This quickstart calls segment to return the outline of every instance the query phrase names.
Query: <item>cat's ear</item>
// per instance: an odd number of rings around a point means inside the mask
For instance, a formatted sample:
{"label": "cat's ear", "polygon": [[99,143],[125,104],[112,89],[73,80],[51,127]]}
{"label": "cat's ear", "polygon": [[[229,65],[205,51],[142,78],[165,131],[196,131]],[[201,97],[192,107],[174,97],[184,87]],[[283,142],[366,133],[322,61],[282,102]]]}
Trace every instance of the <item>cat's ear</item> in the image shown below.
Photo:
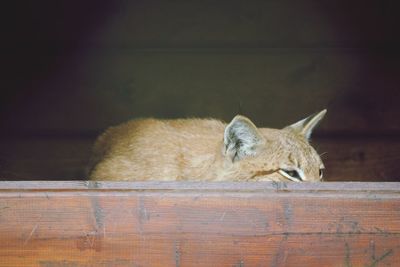
{"label": "cat's ear", "polygon": [[325,115],[327,111],[325,108],[324,110],[323,110],[312,115],[289,126],[288,126],[284,129],[289,129],[295,132],[304,136],[308,139],[309,139],[313,130],[316,126],[322,119]]}
{"label": "cat's ear", "polygon": [[255,156],[260,146],[265,143],[264,139],[255,125],[247,118],[243,116],[237,115],[226,127],[224,133],[224,154],[232,160],[232,162],[239,160],[249,156]]}

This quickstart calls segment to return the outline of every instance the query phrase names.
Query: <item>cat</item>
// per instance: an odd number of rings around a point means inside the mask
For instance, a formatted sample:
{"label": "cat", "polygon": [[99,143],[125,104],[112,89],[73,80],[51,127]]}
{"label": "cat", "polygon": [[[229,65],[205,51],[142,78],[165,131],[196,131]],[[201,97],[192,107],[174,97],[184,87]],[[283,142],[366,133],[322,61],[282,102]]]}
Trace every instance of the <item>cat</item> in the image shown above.
{"label": "cat", "polygon": [[317,182],[322,180],[324,165],[318,154],[309,143],[310,136],[314,128],[327,112],[323,110],[283,129],[257,128],[251,120],[244,116],[238,115],[228,124],[215,119],[185,119],[163,120],[150,118],[132,120],[118,126],[111,127],[99,136],[94,146],[91,160],[89,180],[140,181],[156,180],[161,181],[271,181]]}

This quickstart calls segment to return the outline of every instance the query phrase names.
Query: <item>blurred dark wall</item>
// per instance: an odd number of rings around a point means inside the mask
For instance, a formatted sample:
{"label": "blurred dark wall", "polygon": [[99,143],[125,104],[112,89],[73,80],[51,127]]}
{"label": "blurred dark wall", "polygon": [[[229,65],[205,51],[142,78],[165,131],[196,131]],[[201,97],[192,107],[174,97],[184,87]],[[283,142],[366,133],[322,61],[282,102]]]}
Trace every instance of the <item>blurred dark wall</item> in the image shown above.
{"label": "blurred dark wall", "polygon": [[[60,136],[64,138],[86,136],[91,138],[106,127],[132,118],[145,116],[166,117],[215,117],[229,121],[238,112],[250,116],[259,126],[282,127],[316,111],[327,107],[329,114],[315,135],[327,141],[320,146],[337,161],[331,164],[335,175],[344,171],[339,162],[345,159],[351,167],[346,174],[348,178],[358,168],[367,169],[364,175],[384,180],[396,180],[400,169],[394,165],[399,159],[400,140],[399,45],[399,4],[395,1],[270,1],[25,1],[3,7],[6,14],[6,30],[3,36],[4,77],[0,100],[0,135],[11,137]],[[8,145],[0,159],[0,166],[11,166],[9,158],[21,159],[14,146]],[[344,144],[339,157],[332,140],[339,140]],[[369,163],[375,166],[374,172],[369,171]],[[363,180],[358,173],[354,179]]]}

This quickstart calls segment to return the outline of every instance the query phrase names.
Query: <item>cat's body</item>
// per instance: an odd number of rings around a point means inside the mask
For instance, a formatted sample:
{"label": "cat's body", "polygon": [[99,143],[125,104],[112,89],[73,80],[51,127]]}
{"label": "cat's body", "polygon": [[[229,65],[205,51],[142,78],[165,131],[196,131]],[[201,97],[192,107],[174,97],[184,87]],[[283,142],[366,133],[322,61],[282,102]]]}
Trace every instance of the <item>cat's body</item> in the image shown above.
{"label": "cat's body", "polygon": [[228,125],[220,121],[212,119],[185,119],[173,120],[137,119],[109,129],[99,137],[95,144],[90,169],[90,180],[155,180],[170,181],[179,180],[234,181],[269,180],[276,181],[319,181],[323,165],[318,155],[308,142],[308,138],[312,130],[327,111],[323,111],[304,120],[283,129],[256,128],[250,120],[242,116],[236,116]]}

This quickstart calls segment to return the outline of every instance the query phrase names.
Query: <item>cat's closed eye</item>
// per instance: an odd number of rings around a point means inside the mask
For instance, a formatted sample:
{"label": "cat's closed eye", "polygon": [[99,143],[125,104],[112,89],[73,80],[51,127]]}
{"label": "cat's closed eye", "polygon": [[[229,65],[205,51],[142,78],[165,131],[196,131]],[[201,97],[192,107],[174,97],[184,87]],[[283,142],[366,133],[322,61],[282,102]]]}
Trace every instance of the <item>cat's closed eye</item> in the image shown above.
{"label": "cat's closed eye", "polygon": [[302,177],[301,176],[297,170],[281,169],[279,171],[280,174],[289,179],[293,181],[303,181]]}

